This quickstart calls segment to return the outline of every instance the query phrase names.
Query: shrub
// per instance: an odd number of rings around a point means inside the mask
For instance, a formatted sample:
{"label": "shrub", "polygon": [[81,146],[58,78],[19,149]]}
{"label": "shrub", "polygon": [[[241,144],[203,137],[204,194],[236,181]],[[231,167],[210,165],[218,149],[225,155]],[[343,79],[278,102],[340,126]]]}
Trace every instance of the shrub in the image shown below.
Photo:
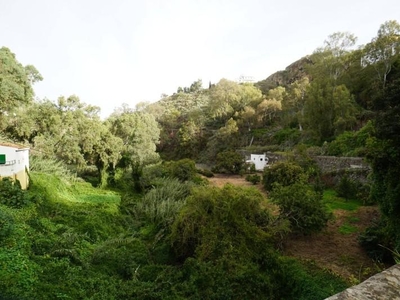
{"label": "shrub", "polygon": [[14,181],[7,177],[4,177],[0,182],[0,203],[13,208],[20,208],[28,204],[28,199],[26,194],[24,190],[21,189],[21,186],[18,180]]}
{"label": "shrub", "polygon": [[322,200],[321,195],[313,190],[307,185],[300,183],[296,183],[288,186],[284,186],[276,184],[271,195],[271,200],[279,206],[281,218],[282,217],[289,220],[292,228],[296,232],[307,234],[321,230],[326,224],[329,218],[329,216],[321,200]]}
{"label": "shrub", "polygon": [[251,259],[267,249],[265,247],[273,241],[273,232],[281,232],[268,211],[262,209],[260,204],[265,200],[264,196],[255,188],[238,187],[228,184],[221,189],[214,187],[202,187],[194,189],[172,226],[171,240],[173,248],[181,258],[195,256],[201,260],[217,260],[227,256],[232,257],[233,260]]}
{"label": "shrub", "polygon": [[344,174],[343,178],[342,176],[339,183],[336,189],[336,191],[339,197],[343,197],[347,200],[351,199],[355,199],[357,197],[358,187],[358,183],[353,180],[346,174]]}
{"label": "shrub", "polygon": [[198,169],[197,172],[202,175],[206,177],[210,178],[214,176],[214,173],[212,171],[205,169]]}
{"label": "shrub", "polygon": [[176,161],[172,161],[165,163],[165,168],[169,177],[177,178],[181,181],[187,181],[191,180],[196,176],[197,172],[194,161],[190,159],[183,159]]}
{"label": "shrub", "polygon": [[242,168],[244,164],[244,160],[241,154],[238,153],[234,151],[224,151],[219,153],[218,152],[216,165],[214,168],[215,172],[225,172],[233,174],[239,174],[239,173]]}
{"label": "shrub", "polygon": [[14,229],[14,220],[11,215],[10,215],[4,211],[0,210],[0,242],[9,237],[12,233]]}
{"label": "shrub", "polygon": [[180,182],[177,178],[159,178],[154,188],[149,191],[133,205],[132,212],[137,219],[152,223],[158,226],[166,227],[172,223],[178,212],[185,202],[186,197],[190,194],[191,187],[189,184]]}
{"label": "shrub", "polygon": [[265,168],[263,174],[263,184],[266,190],[270,191],[273,187],[274,183],[278,183],[283,186],[287,186],[299,182],[304,182],[306,178],[305,172],[302,167],[297,164],[293,162],[288,161],[286,162],[279,162],[273,165],[269,168]]}
{"label": "shrub", "polygon": [[250,174],[248,175],[247,175],[245,179],[250,182],[254,184],[254,185],[258,184],[261,180],[261,177],[259,175],[255,174]]}

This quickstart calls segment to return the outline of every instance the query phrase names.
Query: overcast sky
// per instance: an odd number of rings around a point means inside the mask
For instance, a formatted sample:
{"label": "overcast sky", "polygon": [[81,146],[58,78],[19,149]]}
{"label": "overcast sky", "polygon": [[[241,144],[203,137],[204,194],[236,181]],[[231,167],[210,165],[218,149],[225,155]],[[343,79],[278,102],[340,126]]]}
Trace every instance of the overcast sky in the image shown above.
{"label": "overcast sky", "polygon": [[349,31],[357,36],[359,45],[367,43],[375,36],[380,25],[388,20],[400,20],[400,0],[372,1],[368,0],[304,1],[288,0],[273,1],[261,0],[141,0],[0,0],[0,46],[9,47],[21,63],[34,65],[44,77],[44,81],[35,85],[36,97],[54,100],[61,95],[67,96],[75,94],[84,102],[100,106],[104,118],[123,103],[128,103],[132,108],[140,101],[158,101],[162,93],[171,95],[180,86],[188,86],[197,79],[202,79],[205,86],[209,81],[216,83],[222,78],[236,80],[240,75],[251,76],[257,81],[265,78],[321,46],[328,35],[338,31]]}

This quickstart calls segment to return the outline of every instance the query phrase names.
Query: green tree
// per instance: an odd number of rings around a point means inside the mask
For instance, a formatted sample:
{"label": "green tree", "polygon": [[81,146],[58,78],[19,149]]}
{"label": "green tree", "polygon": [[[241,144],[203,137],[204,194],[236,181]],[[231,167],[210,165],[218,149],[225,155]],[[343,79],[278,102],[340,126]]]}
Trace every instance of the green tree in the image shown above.
{"label": "green tree", "polygon": [[400,225],[400,184],[398,179],[400,175],[400,137],[398,133],[400,129],[400,87],[400,79],[397,78],[387,84],[384,95],[376,101],[375,106],[377,110],[377,116],[374,124],[375,128],[374,140],[370,141],[368,156],[372,163],[373,175],[373,183],[371,195],[379,204],[382,215],[382,219],[384,226],[384,234],[388,237],[389,243],[384,245],[390,249],[400,251],[400,234],[398,229]]}
{"label": "green tree", "polygon": [[296,182],[287,186],[283,186],[278,184],[274,186],[273,190],[270,195],[272,201],[278,205],[280,210],[280,216],[289,220],[293,231],[299,233],[308,234],[319,231],[325,226],[329,218],[322,201],[322,196],[304,183]]}
{"label": "green tree", "polygon": [[26,103],[31,102],[34,94],[32,86],[35,82],[42,80],[42,77],[36,69],[31,65],[24,67],[17,60],[15,54],[11,52],[9,48],[3,47],[0,50],[0,112],[1,114],[13,108]]}
{"label": "green tree", "polygon": [[273,246],[275,234],[283,232],[284,227],[279,227],[278,223],[274,226],[274,219],[269,212],[263,209],[261,204],[264,200],[263,196],[257,189],[238,187],[227,184],[221,189],[213,187],[202,187],[194,189],[188,198],[187,202],[176,219],[172,227],[171,242],[176,253],[182,258],[195,257],[202,261],[216,261],[228,258],[234,262],[255,258],[269,246]]}
{"label": "green tree", "polygon": [[233,174],[239,174],[239,173],[242,168],[244,164],[244,159],[242,155],[237,152],[233,151],[224,151],[217,154],[217,160],[216,158],[217,163],[215,167],[215,170],[219,172],[227,172]]}
{"label": "green tree", "polygon": [[376,72],[377,77],[381,83],[383,88],[385,87],[387,80],[387,75],[391,72],[393,64],[399,59],[400,47],[400,24],[394,20],[390,20],[381,25],[375,38],[373,38],[371,42],[365,46],[364,50],[365,54],[363,58],[363,63],[368,64],[373,66]]}
{"label": "green tree", "polygon": [[292,185],[296,183],[303,183],[307,180],[306,175],[302,167],[295,163],[290,161],[286,161],[280,162],[274,164],[269,168],[265,168],[263,173],[263,177],[262,181],[264,186],[267,191],[271,191],[274,187],[275,182],[283,186],[287,186]]}

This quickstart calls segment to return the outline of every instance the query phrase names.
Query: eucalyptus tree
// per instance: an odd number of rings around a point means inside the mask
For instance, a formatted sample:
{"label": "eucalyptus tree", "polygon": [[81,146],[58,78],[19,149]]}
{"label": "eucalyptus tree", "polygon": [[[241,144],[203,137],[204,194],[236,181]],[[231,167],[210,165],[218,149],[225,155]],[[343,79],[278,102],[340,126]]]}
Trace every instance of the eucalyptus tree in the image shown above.
{"label": "eucalyptus tree", "polygon": [[400,59],[400,25],[397,21],[391,20],[382,24],[379,29],[376,37],[373,38],[370,43],[367,44],[364,49],[365,54],[363,58],[363,63],[366,65],[372,65],[376,72],[376,76],[381,83],[382,88],[384,88],[386,84],[388,75],[391,71],[394,63]]}

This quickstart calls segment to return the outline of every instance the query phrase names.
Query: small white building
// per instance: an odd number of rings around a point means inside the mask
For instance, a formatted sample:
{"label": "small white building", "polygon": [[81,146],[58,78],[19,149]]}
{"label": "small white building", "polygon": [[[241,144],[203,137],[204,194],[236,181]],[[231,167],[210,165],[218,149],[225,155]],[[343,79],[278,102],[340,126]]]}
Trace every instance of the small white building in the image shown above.
{"label": "small white building", "polygon": [[0,180],[4,177],[9,177],[15,180],[19,180],[22,189],[27,189],[29,182],[28,171],[29,173],[29,148],[9,143],[4,143],[0,142]]}
{"label": "small white building", "polygon": [[268,158],[265,153],[263,154],[251,154],[250,159],[245,161],[247,162],[245,163],[251,163],[255,165],[255,169],[258,171],[262,171],[268,164],[269,159]]}

